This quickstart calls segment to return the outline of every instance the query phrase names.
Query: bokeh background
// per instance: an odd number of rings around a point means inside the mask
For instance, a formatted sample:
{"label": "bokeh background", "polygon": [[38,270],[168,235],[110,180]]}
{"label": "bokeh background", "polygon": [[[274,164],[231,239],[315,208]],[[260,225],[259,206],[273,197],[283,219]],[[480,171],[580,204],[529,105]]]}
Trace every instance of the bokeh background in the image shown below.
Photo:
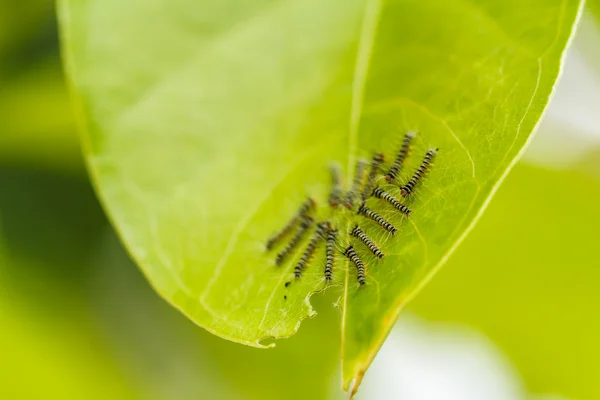
{"label": "bokeh background", "polygon": [[[224,341],[197,327],[157,297],[121,246],[96,199],[81,158],[74,119],[61,67],[56,20],[51,0],[0,0],[0,399],[132,399],[155,400],[220,399],[344,399],[339,387],[339,312],[330,306],[336,299],[326,295],[313,296],[319,317],[304,322],[297,336],[279,342],[274,350],[260,350]],[[600,399],[600,29],[594,16],[585,14],[554,99],[524,160],[513,170],[473,232],[446,265],[400,319],[366,377],[357,399],[447,400]]]}

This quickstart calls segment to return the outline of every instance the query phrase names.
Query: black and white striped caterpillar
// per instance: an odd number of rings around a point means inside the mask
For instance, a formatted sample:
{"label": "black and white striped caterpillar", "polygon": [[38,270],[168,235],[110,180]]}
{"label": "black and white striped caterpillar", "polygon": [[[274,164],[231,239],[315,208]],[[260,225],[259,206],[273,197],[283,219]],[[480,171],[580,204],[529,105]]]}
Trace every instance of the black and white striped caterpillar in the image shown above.
{"label": "black and white striped caterpillar", "polygon": [[304,269],[314,253],[320,241],[325,237],[326,223],[322,222],[322,223],[317,224],[317,228],[306,247],[304,252],[300,259],[297,263],[294,270],[294,274],[296,279],[300,278]]}
{"label": "black and white striped caterpillar", "polygon": [[372,220],[391,233],[395,234],[397,230],[392,224],[387,221],[380,215],[366,206],[365,203],[362,203],[357,213],[366,217]]}
{"label": "black and white striped caterpillar", "polygon": [[353,208],[356,195],[359,193],[364,179],[364,173],[366,168],[367,162],[363,159],[359,159],[356,164],[355,173],[351,189],[347,192],[344,204],[346,208],[351,209]]}
{"label": "black and white striped caterpillar", "polygon": [[401,187],[400,192],[403,197],[408,197],[413,191],[418,182],[420,181],[429,169],[432,164],[433,158],[436,156],[438,149],[430,149],[426,154],[421,164],[415,172],[412,177],[405,185]]}
{"label": "black and white striped caterpillar", "polygon": [[392,195],[379,187],[375,187],[372,193],[372,196],[386,201],[391,204],[395,208],[404,214],[408,216],[410,215],[412,211],[409,208],[402,204]]}
{"label": "black and white striped caterpillar", "polygon": [[324,271],[326,281],[331,281],[332,279],[333,268],[335,263],[335,246],[337,238],[337,230],[330,224],[328,228],[328,231],[326,245],[326,258],[325,273]]}
{"label": "black and white striped caterpillar", "polygon": [[357,238],[364,243],[367,248],[378,258],[380,259],[384,257],[384,254],[366,234],[357,224],[351,232],[351,236],[353,236]]}
{"label": "black and white striped caterpillar", "polygon": [[266,245],[266,249],[269,250],[273,248],[275,244],[281,240],[287,233],[291,231],[298,221],[302,219],[312,210],[316,208],[316,202],[311,198],[309,198],[303,202],[301,206],[298,210],[285,226],[276,233],[267,241]]}
{"label": "black and white striped caterpillar", "polygon": [[355,251],[352,245],[345,250],[344,255],[352,261],[355,265],[357,269],[357,278],[360,285],[366,285],[365,274],[365,267],[358,255]]}
{"label": "black and white striped caterpillar", "polygon": [[282,263],[289,254],[298,244],[305,233],[313,223],[313,219],[310,215],[305,215],[302,220],[300,228],[287,244],[277,255],[275,261],[276,265],[281,265]]}
{"label": "black and white striped caterpillar", "polygon": [[371,193],[371,189],[373,188],[378,171],[379,172],[381,165],[384,161],[384,153],[375,153],[372,158],[371,165],[368,177],[361,196],[363,203]]}
{"label": "black and white striped caterpillar", "polygon": [[404,162],[410,151],[411,142],[416,135],[415,133],[409,132],[404,137],[402,145],[392,166],[386,175],[385,178],[388,183],[392,183],[396,180],[399,173],[404,163]]}
{"label": "black and white striped caterpillar", "polygon": [[329,198],[329,203],[331,207],[338,207],[342,200],[342,185],[341,170],[339,164],[335,163],[331,163],[329,167],[331,175],[332,181],[332,187]]}

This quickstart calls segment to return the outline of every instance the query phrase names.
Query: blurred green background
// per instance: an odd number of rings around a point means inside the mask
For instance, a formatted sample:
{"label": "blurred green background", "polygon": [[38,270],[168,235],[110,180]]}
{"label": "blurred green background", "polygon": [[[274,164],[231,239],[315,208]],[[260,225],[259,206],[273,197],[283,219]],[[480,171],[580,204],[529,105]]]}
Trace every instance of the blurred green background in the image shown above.
{"label": "blurred green background", "polygon": [[[223,341],[198,328],[157,297],[122,248],[97,202],[84,168],[78,146],[75,123],[62,75],[53,2],[43,0],[0,0],[0,399],[328,399],[345,398],[339,389],[339,311],[329,306],[336,299],[326,295],[313,296],[319,317],[304,322],[298,334],[268,352]],[[409,312],[428,322],[432,331],[446,324],[465,326],[490,339],[493,350],[503,354],[524,391],[515,398],[528,398],[534,394],[550,393],[574,399],[600,399],[600,257],[597,250],[600,224],[600,137],[580,136],[576,125],[548,123],[539,135],[551,135],[552,127],[560,126],[560,137],[586,144],[575,160],[559,170],[547,169],[564,147],[558,138],[534,157],[539,166],[521,163],[511,174],[474,230],[450,261],[409,308]],[[383,398],[370,389],[374,386],[394,399],[395,359],[406,358],[385,348],[389,380],[368,373],[358,399]],[[579,41],[580,56],[597,66],[600,50],[589,43],[594,34]],[[454,396],[438,398],[470,398],[455,388]],[[426,377],[426,385],[435,385],[434,378]],[[398,325],[411,323],[401,316]]]}

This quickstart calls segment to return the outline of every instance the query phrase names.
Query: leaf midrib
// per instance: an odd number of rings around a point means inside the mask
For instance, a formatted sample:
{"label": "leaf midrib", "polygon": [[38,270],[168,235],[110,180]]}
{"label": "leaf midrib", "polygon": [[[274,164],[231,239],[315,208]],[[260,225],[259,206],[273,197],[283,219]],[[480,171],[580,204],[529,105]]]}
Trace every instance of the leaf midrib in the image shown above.
{"label": "leaf midrib", "polygon": [[[347,177],[347,182],[351,181],[356,160],[358,133],[362,114],[364,99],[364,95],[370,63],[373,51],[374,42],[379,22],[382,5],[382,0],[366,0],[364,15],[363,17],[353,80],[352,101],[349,126]],[[344,276],[344,284],[343,303],[341,321],[341,349],[342,353],[345,346],[346,330],[346,318],[350,271],[349,264],[349,260],[345,259],[344,264],[345,273]],[[352,222],[349,220],[345,229],[349,231]],[[342,356],[342,365],[344,361]]]}

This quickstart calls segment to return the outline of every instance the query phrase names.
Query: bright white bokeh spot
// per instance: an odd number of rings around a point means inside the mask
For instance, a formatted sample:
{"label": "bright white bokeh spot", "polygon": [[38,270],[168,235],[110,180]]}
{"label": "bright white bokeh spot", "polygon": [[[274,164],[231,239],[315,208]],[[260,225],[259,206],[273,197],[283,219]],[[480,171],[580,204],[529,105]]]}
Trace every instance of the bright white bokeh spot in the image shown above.
{"label": "bright white bokeh spot", "polygon": [[600,30],[590,16],[582,18],[577,35],[566,59],[564,69],[558,83],[553,97],[536,134],[523,159],[525,162],[555,169],[565,169],[570,168],[587,155],[589,151],[600,148],[600,77],[598,60],[594,60],[594,55],[590,53],[589,43],[600,43]]}
{"label": "bright white bokeh spot", "polygon": [[367,373],[356,399],[400,400],[566,400],[565,398],[549,395],[534,395],[527,393],[519,374],[500,350],[486,336],[471,328],[453,324],[428,322],[411,315],[404,314],[401,318],[381,349]]}

